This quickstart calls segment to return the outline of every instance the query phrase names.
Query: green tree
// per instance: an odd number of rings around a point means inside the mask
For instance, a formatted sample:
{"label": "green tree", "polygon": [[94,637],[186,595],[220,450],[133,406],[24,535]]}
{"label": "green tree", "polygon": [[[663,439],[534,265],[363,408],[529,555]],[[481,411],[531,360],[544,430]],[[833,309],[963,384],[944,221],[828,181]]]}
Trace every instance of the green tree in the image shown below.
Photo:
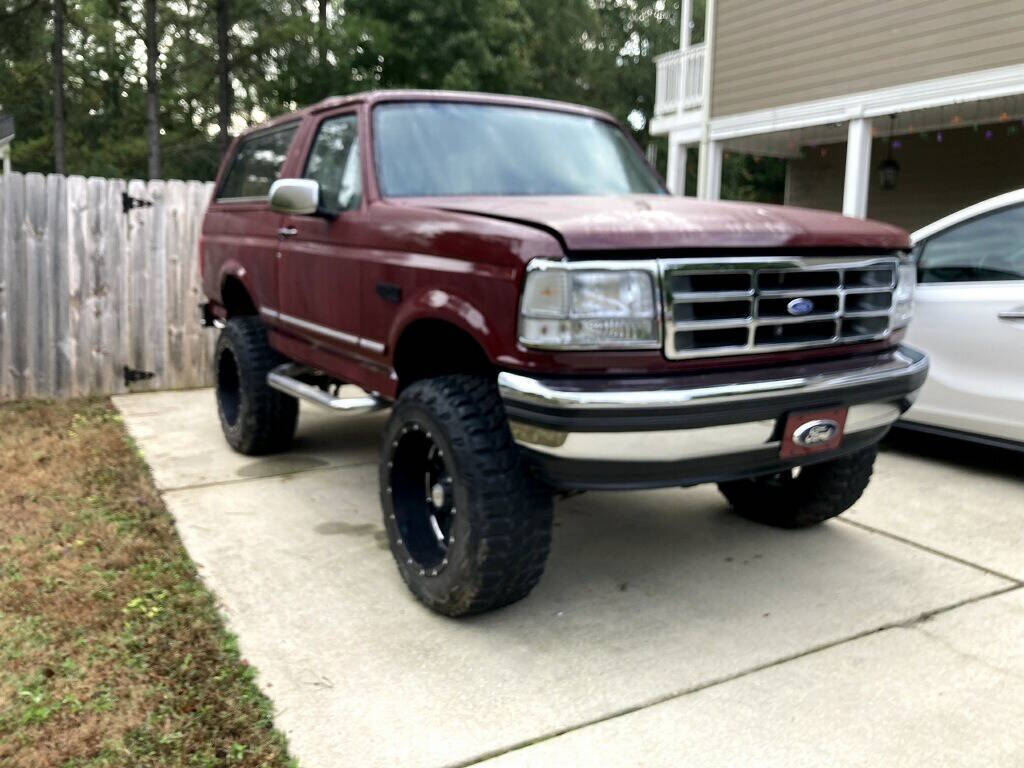
{"label": "green tree", "polygon": [[777,158],[752,156],[747,154],[738,154],[726,153],[723,160],[722,199],[770,203],[782,203],[784,199],[786,167],[785,161]]}
{"label": "green tree", "polygon": [[345,6],[353,47],[354,85],[361,87],[387,87],[466,89],[500,92],[522,92],[529,80],[528,40],[532,25],[518,0],[453,0],[446,2],[431,0],[348,0]]}
{"label": "green tree", "polygon": [[[0,109],[15,114],[18,132],[12,159],[17,170],[53,171],[55,158],[54,1],[64,10],[64,153],[68,173],[140,178],[156,173],[147,156],[147,122],[150,151],[158,151],[160,173],[167,178],[212,178],[230,135],[240,127],[334,95],[377,88],[446,88],[520,94],[578,102],[604,109],[629,125],[640,144],[659,144],[659,163],[664,166],[665,142],[648,136],[655,86],[653,56],[679,46],[680,0],[321,0],[283,0],[274,4],[250,0],[0,0]],[[784,175],[783,162],[726,155],[722,195],[739,199],[781,200]],[[695,42],[702,38],[704,0],[694,0]],[[690,158],[687,175],[695,173],[695,158]]]}
{"label": "green tree", "polygon": [[54,121],[52,81],[52,62],[50,56],[42,53],[53,50],[52,17],[51,4],[41,1],[7,0],[0,5],[0,109],[13,115],[16,119],[17,139],[13,146],[12,161],[16,168],[38,169],[52,171],[54,166],[53,127]]}

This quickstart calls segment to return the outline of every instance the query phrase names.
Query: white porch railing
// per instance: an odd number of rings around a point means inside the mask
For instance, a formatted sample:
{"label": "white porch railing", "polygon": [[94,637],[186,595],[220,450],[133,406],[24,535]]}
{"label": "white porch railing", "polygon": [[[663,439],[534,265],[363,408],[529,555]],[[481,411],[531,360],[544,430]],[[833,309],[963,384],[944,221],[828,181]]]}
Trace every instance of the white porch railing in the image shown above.
{"label": "white porch railing", "polygon": [[655,114],[660,115],[700,108],[703,103],[703,89],[705,58],[705,44],[699,44],[683,50],[669,52],[655,57],[656,71],[656,91]]}

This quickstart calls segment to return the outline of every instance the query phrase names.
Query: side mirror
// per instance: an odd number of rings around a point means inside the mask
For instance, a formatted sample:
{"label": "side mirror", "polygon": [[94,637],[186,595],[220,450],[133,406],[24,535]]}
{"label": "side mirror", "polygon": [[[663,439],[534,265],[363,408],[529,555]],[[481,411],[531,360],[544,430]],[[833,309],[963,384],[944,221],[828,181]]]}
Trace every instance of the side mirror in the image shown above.
{"label": "side mirror", "polygon": [[318,182],[311,179],[286,178],[277,180],[271,185],[268,196],[271,210],[278,213],[297,215],[315,215],[320,212],[320,186]]}

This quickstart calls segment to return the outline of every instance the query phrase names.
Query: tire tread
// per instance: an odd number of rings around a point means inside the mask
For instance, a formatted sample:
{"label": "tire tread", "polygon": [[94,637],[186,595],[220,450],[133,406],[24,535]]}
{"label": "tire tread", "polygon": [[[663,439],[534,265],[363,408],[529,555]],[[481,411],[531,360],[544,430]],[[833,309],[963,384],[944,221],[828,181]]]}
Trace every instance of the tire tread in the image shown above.
{"label": "tire tread", "polygon": [[751,520],[783,528],[799,528],[817,524],[836,516],[847,510],[860,498],[870,481],[878,446],[870,446],[844,457],[803,468],[798,478],[783,486],[769,484],[764,477],[719,483],[719,488],[737,513]]}
{"label": "tire tread", "polygon": [[449,616],[462,616],[480,613],[502,607],[525,597],[539,581],[550,549],[553,512],[550,494],[528,475],[508,427],[503,405],[494,382],[488,378],[468,375],[452,375],[416,381],[403,393],[392,419],[401,418],[402,403],[419,404],[446,426],[450,442],[462,459],[472,457],[473,461],[459,461],[458,471],[471,496],[473,562],[462,564],[463,573],[458,586],[445,599],[437,600],[416,587],[417,576],[399,564],[401,574],[412,592],[432,609]]}
{"label": "tire tread", "polygon": [[239,384],[244,394],[245,405],[239,412],[239,427],[236,431],[224,423],[225,436],[234,449],[246,455],[265,455],[289,450],[292,442],[298,415],[298,402],[295,398],[273,389],[267,383],[267,374],[275,367],[285,362],[285,358],[270,347],[265,327],[257,316],[239,316],[229,320],[218,341],[218,358],[223,345],[229,345],[238,363]]}

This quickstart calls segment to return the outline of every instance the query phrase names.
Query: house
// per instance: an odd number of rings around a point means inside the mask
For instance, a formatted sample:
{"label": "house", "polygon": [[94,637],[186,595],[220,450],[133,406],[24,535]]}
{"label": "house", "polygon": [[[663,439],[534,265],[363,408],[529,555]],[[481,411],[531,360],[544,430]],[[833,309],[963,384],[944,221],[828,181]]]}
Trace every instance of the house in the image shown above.
{"label": "house", "polygon": [[10,146],[13,141],[15,124],[14,117],[0,114],[0,169],[5,174],[10,173]]}
{"label": "house", "polygon": [[683,0],[680,49],[656,57],[656,105],[650,133],[669,137],[667,183],[673,192],[683,194],[687,148],[699,148],[697,196],[714,200],[720,196],[723,153],[733,152],[786,159],[785,203],[841,211],[849,216],[878,218],[912,229],[981,199],[1024,186],[1024,6],[1017,0],[706,0],[703,43],[690,44],[694,0]]}

